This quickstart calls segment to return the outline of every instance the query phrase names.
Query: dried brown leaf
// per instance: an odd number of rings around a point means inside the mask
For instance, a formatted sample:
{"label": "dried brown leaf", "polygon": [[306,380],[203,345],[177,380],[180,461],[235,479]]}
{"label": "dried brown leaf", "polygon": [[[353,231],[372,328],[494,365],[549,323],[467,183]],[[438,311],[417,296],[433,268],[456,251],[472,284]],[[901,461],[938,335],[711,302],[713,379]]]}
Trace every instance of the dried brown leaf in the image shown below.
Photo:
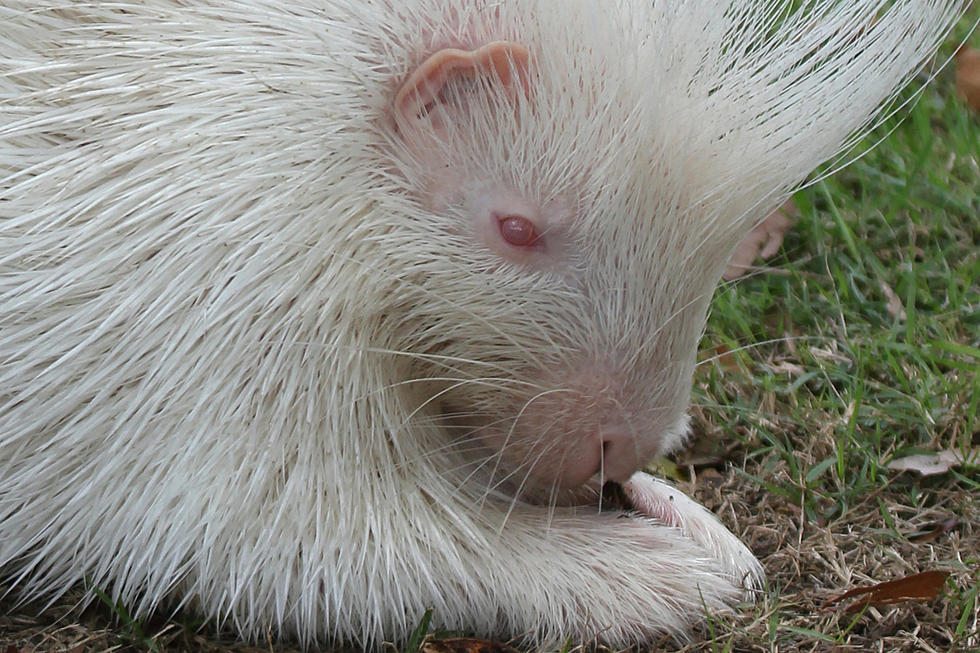
{"label": "dried brown leaf", "polygon": [[427,639],[421,647],[421,653],[519,653],[516,649],[506,644],[490,640],[471,638],[448,638],[444,639]]}
{"label": "dried brown leaf", "polygon": [[956,58],[956,83],[958,92],[965,98],[969,106],[976,111],[980,111],[980,50],[963,45],[957,53]]}
{"label": "dried brown leaf", "polygon": [[947,571],[932,570],[915,574],[898,579],[884,582],[871,586],[855,588],[825,602],[825,608],[840,602],[857,597],[862,598],[847,606],[847,612],[856,611],[868,606],[883,606],[912,600],[916,601],[925,602],[935,598],[945,583],[949,575]]}
{"label": "dried brown leaf", "polygon": [[946,534],[958,529],[962,524],[961,520],[954,518],[950,518],[945,520],[932,522],[924,525],[919,534],[910,538],[910,542],[920,543],[931,542]]}
{"label": "dried brown leaf", "polygon": [[737,370],[738,366],[736,358],[727,345],[721,343],[714,346],[715,361],[719,366],[728,371],[732,371]]}

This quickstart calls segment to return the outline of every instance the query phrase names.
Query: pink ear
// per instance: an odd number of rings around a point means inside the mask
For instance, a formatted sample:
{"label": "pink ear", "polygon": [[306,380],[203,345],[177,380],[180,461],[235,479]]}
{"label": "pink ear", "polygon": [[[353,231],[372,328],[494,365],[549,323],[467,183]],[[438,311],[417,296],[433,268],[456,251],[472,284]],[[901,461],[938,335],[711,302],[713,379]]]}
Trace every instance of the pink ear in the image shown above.
{"label": "pink ear", "polygon": [[496,41],[471,51],[449,48],[434,53],[417,68],[401,87],[395,99],[394,110],[397,123],[404,128],[417,120],[421,111],[438,100],[439,93],[455,77],[465,77],[474,78],[481,75],[492,75],[494,79],[508,89],[514,86],[514,72],[523,82],[528,67],[529,51],[525,46],[512,42]]}

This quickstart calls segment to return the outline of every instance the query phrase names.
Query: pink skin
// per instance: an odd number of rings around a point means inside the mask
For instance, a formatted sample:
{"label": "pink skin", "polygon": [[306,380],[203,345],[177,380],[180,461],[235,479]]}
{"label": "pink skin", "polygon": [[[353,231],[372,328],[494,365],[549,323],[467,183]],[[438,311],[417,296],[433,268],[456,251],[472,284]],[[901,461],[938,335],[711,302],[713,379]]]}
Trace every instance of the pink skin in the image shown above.
{"label": "pink skin", "polygon": [[593,429],[576,429],[562,428],[561,432],[549,437],[536,439],[528,446],[513,442],[506,431],[489,431],[481,438],[493,450],[503,452],[504,457],[515,466],[523,470],[534,466],[528,482],[532,484],[548,484],[560,489],[574,488],[585,484],[596,476],[600,481],[626,481],[636,470],[642,461],[634,439],[626,428],[599,424]]}
{"label": "pink skin", "polygon": [[[545,385],[562,388],[553,392],[543,392],[522,406],[516,406],[513,413],[518,416],[511,428],[487,428],[480,431],[484,443],[493,451],[499,451],[511,466],[530,473],[525,483],[565,489],[578,487],[595,478],[600,483],[608,480],[624,482],[654,453],[651,444],[635,436],[625,416],[628,412],[621,404],[622,393],[607,376],[594,368],[581,370],[574,378],[564,378]],[[529,439],[516,434],[534,434]]]}
{"label": "pink skin", "polygon": [[[519,77],[526,68],[529,55],[527,47],[511,42],[493,42],[471,51],[449,48],[438,51],[423,62],[404,83],[396,96],[394,105],[397,116],[402,118],[400,127],[409,122],[413,115],[417,115],[418,109],[426,107],[437,101],[439,93],[453,75],[472,77],[482,74],[494,73],[504,86],[513,85],[512,71],[516,71]],[[512,68],[511,62],[520,64]]]}

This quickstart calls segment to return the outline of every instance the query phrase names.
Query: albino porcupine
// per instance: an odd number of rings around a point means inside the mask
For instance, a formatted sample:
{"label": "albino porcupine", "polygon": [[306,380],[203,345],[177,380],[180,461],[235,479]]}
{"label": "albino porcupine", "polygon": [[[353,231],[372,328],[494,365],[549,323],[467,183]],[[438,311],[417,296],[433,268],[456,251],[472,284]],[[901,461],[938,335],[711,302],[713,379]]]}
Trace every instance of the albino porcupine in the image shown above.
{"label": "albino porcupine", "polygon": [[[707,609],[723,608],[763,581],[756,559],[710,513],[636,469],[683,440],[695,351],[713,289],[738,241],[817,165],[842,151],[932,52],[965,3],[948,0],[299,0],[125,1],[5,0],[0,7],[0,569],[22,597],[54,596],[86,577],[142,615],[161,605],[187,605],[252,635],[274,631],[306,641],[403,639],[429,606],[438,625],[546,643],[589,632],[617,645],[684,630]],[[633,513],[597,510],[601,481],[620,481]]]}

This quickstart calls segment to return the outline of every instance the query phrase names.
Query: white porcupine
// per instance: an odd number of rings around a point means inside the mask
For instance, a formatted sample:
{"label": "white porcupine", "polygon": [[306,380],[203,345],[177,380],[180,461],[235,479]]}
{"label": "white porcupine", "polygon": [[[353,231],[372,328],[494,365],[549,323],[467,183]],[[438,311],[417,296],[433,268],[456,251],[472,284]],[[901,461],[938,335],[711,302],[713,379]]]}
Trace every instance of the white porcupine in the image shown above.
{"label": "white porcupine", "polygon": [[[964,5],[950,0],[659,1],[455,0],[159,0],[121,1],[5,0],[0,7],[0,568],[21,596],[54,596],[87,577],[140,613],[184,603],[253,635],[273,630],[306,641],[403,639],[427,606],[439,625],[544,644],[583,634],[622,644],[663,632],[682,633],[707,608],[719,609],[762,582],[754,557],[706,511],[635,469],[682,440],[695,351],[713,289],[737,241],[817,165],[840,152],[929,55]],[[603,478],[621,481],[634,510],[628,515],[598,511],[595,490]]]}

